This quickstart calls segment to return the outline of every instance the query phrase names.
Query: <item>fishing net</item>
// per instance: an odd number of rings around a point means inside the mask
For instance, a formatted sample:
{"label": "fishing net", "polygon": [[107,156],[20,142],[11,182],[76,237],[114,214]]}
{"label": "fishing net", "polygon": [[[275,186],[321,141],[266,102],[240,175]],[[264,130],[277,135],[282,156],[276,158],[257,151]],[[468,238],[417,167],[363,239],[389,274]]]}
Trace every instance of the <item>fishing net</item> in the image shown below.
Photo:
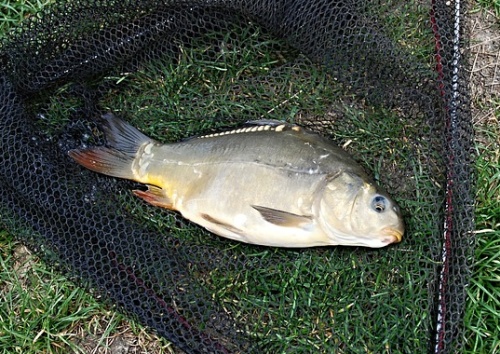
{"label": "fishing net", "polygon": [[[472,248],[474,178],[471,123],[467,82],[467,52],[466,3],[462,1],[326,1],[217,0],[209,1],[109,1],[74,0],[57,2],[21,23],[1,42],[0,101],[0,221],[3,227],[37,253],[45,261],[130,317],[143,323],[187,353],[371,352],[456,353],[462,346],[461,323]],[[182,218],[179,214],[150,206],[130,194],[139,185],[90,172],[74,163],[66,153],[71,149],[106,144],[99,117],[111,111],[159,141],[172,142],[198,134],[220,131],[256,119],[280,119],[301,124],[343,146],[394,198],[403,209],[407,232],[402,243],[382,249],[338,247],[283,249],[243,244],[218,237]]]}

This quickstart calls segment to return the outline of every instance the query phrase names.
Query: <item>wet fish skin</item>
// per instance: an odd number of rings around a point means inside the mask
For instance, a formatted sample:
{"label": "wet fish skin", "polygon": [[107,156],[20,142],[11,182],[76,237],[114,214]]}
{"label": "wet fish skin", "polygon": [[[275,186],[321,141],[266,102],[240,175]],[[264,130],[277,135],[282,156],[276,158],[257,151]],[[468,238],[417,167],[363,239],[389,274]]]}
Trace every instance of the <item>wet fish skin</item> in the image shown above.
{"label": "wet fish skin", "polygon": [[402,241],[404,226],[399,208],[394,201],[377,187],[360,166],[346,152],[327,140],[296,126],[277,121],[252,122],[250,126],[170,144],[162,144],[149,138],[119,118],[107,113],[103,129],[108,141],[108,146],[69,151],[69,155],[78,163],[97,172],[146,184],[149,190],[133,192],[137,196],[154,205],[178,211],[185,217],[218,235],[247,243],[283,247],[304,247],[338,245],[381,247]]}

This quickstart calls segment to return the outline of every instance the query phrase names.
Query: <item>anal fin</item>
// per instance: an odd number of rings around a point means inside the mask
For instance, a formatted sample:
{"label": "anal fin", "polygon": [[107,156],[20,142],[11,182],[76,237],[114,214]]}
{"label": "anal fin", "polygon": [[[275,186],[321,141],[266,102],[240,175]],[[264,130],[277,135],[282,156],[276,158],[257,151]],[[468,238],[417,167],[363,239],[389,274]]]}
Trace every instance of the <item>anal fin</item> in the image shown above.
{"label": "anal fin", "polygon": [[162,207],[167,209],[174,210],[172,201],[165,194],[161,188],[152,185],[148,185],[148,191],[137,190],[133,190],[134,195],[138,197],[155,206]]}
{"label": "anal fin", "polygon": [[309,216],[299,215],[284,211],[266,207],[254,205],[251,206],[261,214],[261,215],[266,221],[279,226],[288,227],[296,227],[303,228],[307,225],[311,223],[312,218]]}

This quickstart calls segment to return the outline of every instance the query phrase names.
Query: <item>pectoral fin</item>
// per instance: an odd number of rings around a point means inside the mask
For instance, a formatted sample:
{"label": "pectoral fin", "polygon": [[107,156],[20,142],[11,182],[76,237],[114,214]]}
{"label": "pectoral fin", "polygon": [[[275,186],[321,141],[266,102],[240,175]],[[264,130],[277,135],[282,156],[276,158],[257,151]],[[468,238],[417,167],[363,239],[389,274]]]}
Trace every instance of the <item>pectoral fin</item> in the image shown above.
{"label": "pectoral fin", "polygon": [[172,201],[165,194],[161,188],[152,185],[148,185],[148,191],[137,190],[133,190],[134,195],[138,197],[155,206],[166,208],[171,210],[175,210]]}
{"label": "pectoral fin", "polygon": [[312,218],[309,216],[299,215],[284,211],[265,207],[254,205],[251,206],[261,214],[261,215],[266,221],[279,226],[288,227],[297,227],[304,228],[306,225],[311,223]]}

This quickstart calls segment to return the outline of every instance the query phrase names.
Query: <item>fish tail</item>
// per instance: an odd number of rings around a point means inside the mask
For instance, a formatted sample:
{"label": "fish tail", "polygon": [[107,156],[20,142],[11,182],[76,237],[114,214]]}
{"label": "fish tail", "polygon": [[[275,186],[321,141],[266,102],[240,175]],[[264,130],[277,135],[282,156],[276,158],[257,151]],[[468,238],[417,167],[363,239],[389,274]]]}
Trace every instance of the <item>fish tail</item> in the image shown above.
{"label": "fish tail", "polygon": [[103,116],[105,123],[102,128],[105,134],[107,143],[106,146],[95,147],[83,149],[75,149],[68,152],[69,156],[79,164],[90,170],[115,177],[128,179],[137,180],[133,167],[134,161],[140,148],[147,143],[154,141],[127,123],[111,114],[107,114]]}

